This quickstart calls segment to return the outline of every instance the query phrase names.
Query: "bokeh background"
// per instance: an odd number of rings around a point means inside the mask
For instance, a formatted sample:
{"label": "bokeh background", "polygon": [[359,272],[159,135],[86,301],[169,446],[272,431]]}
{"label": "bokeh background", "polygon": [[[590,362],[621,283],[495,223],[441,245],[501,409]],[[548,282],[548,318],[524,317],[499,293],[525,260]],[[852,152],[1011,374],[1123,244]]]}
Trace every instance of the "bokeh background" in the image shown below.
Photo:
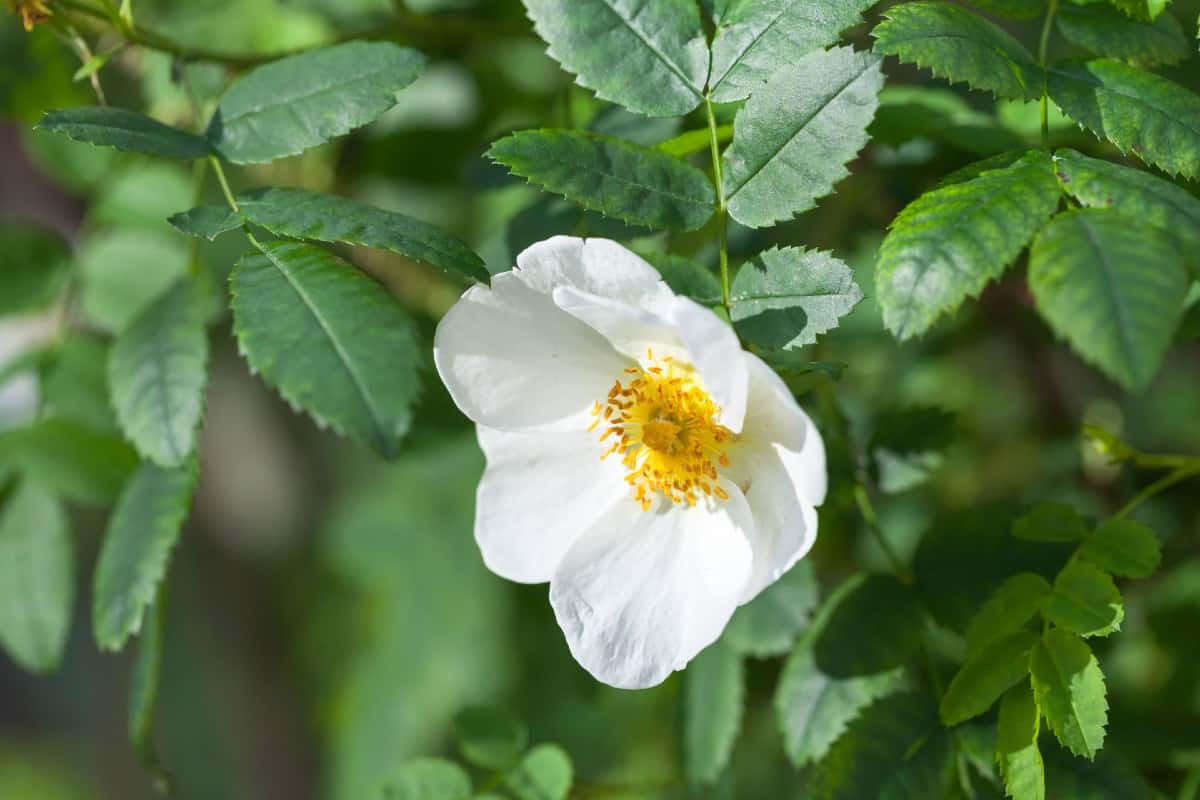
{"label": "bokeh background", "polygon": [[[535,741],[559,742],[571,755],[583,785],[605,785],[604,797],[684,796],[679,784],[679,680],[635,694],[600,687],[572,662],[548,605],[545,587],[508,585],[485,570],[471,536],[473,490],[483,464],[471,431],[430,372],[413,432],[394,465],[318,429],[247,372],[231,339],[227,317],[214,324],[199,494],[171,568],[157,743],[181,800],[365,800],[381,771],[411,755],[449,752],[448,721],[462,707],[479,702],[509,707],[529,724]],[[1037,109],[957,91],[889,62],[890,81],[871,144],[835,195],[795,222],[761,234],[733,227],[733,256],[783,242],[831,249],[854,266],[868,299],[813,351],[813,359],[847,364],[840,380],[797,387],[829,442],[833,486],[813,560],[826,590],[849,572],[886,566],[861,528],[848,492],[852,450],[869,453],[887,494],[879,504],[883,527],[904,555],[931,531],[1005,524],[1023,503],[1067,497],[1094,514],[1110,513],[1147,479],[1109,466],[1079,436],[1082,421],[1099,423],[1146,450],[1200,454],[1200,317],[1195,306],[1169,361],[1146,393],[1128,397],[1078,360],[1034,317],[1019,268],[921,341],[899,345],[883,329],[871,299],[873,254],[889,221],[905,204],[954,168],[1037,136]],[[298,49],[357,35],[394,38],[429,53],[433,64],[389,115],[353,135],[294,159],[230,173],[235,186],[286,185],[345,194],[431,221],[467,240],[499,272],[526,245],[557,232],[615,236],[714,262],[715,254],[700,236],[648,236],[540,194],[480,157],[490,141],[513,129],[545,125],[589,127],[654,144],[702,121],[644,120],[593,99],[546,57],[516,0],[137,0],[138,22],[188,44],[242,54]],[[66,239],[79,287],[70,349],[44,381],[3,367],[62,330],[61,313],[0,319],[0,429],[19,425],[47,401],[99,430],[116,431],[102,381],[105,334],[123,320],[135,298],[163,287],[198,258],[215,299],[244,244],[237,234],[200,246],[169,228],[166,216],[220,196],[210,181],[196,191],[187,168],[42,135],[30,128],[46,109],[96,102],[88,80],[72,80],[80,57],[46,25],[27,35],[13,16],[0,13],[0,223],[36,224]],[[81,555],[75,624],[64,665],[54,676],[32,678],[0,655],[0,797],[5,800],[140,800],[153,794],[124,734],[132,655],[99,655],[88,628],[90,575],[104,522],[104,510],[80,505],[70,517]],[[1200,752],[1200,490],[1194,480],[1144,506],[1168,553],[1160,575],[1129,587],[1125,629],[1100,646],[1113,697],[1112,748],[1168,788]],[[129,47],[99,74],[109,101],[190,128],[232,74],[226,68]],[[718,796],[777,798],[804,795],[782,753],[771,701],[780,661],[751,664],[745,730]],[[462,287],[426,268],[380,252],[346,250],[345,255],[381,280],[418,317],[426,337]],[[1063,121],[1053,128],[1054,141],[1101,157],[1121,158]],[[1176,0],[1172,8],[1194,38],[1200,1]],[[1195,58],[1167,75],[1200,93]],[[866,48],[877,12],[847,40]],[[913,406],[943,409],[946,415],[911,414]],[[1034,27],[1011,27],[1029,42]]]}

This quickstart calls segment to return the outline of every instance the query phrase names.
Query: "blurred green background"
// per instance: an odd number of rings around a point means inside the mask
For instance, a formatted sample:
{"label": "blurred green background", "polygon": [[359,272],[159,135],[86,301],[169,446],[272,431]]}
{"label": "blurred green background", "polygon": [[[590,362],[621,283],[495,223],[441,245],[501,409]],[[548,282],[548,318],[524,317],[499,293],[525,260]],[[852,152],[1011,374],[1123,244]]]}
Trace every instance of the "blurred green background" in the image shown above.
{"label": "blurred green background", "polygon": [[[511,708],[530,725],[533,740],[558,742],[572,755],[581,786],[605,786],[604,797],[679,796],[679,679],[636,694],[601,687],[572,662],[542,588],[511,585],[485,571],[471,535],[473,490],[483,464],[470,428],[430,372],[406,451],[394,465],[317,429],[248,373],[223,323],[215,326],[198,498],[172,566],[157,741],[180,800],[364,800],[386,770],[411,755],[449,752],[448,722],[461,707],[482,702]],[[1108,467],[1079,437],[1081,422],[1096,421],[1145,450],[1200,454],[1200,319],[1195,304],[1178,346],[1151,388],[1127,397],[1071,354],[1034,315],[1018,269],[923,340],[899,345],[883,329],[871,299],[873,250],[899,209],[954,168],[1037,136],[1037,110],[952,90],[920,73],[889,63],[890,81],[870,145],[838,192],[795,222],[762,234],[733,226],[733,257],[781,242],[831,249],[854,266],[868,300],[813,349],[812,358],[848,364],[838,382],[798,388],[829,444],[832,491],[813,558],[826,591],[851,572],[885,566],[853,512],[849,447],[870,451],[888,495],[878,504],[885,531],[907,555],[928,532],[1005,523],[1024,503],[1063,497],[1098,515],[1113,511],[1147,478]],[[346,194],[435,223],[472,243],[494,272],[508,268],[522,247],[555,233],[606,235],[715,262],[709,241],[698,235],[647,235],[542,195],[480,158],[490,141],[513,129],[545,125],[590,127],[654,144],[682,130],[677,121],[644,120],[593,99],[545,56],[515,0],[138,0],[138,21],[183,43],[234,53],[278,52],[356,36],[391,37],[429,53],[433,64],[386,117],[347,138],[294,159],[230,173],[235,186],[285,185]],[[42,400],[99,431],[116,431],[103,386],[104,336],[196,259],[210,280],[213,315],[224,318],[224,278],[244,246],[239,234],[199,246],[168,228],[166,216],[220,196],[211,181],[197,188],[185,168],[37,134],[30,127],[46,109],[95,102],[90,83],[71,79],[80,57],[46,25],[27,35],[13,15],[0,16],[0,222],[35,224],[65,237],[79,281],[78,334],[41,388]],[[99,655],[88,630],[90,573],[104,521],[102,509],[72,507],[72,529],[81,553],[76,619],[64,667],[52,677],[32,678],[0,656],[0,797],[4,800],[139,800],[153,794],[123,734],[132,655]],[[1194,481],[1158,497],[1141,512],[1165,542],[1165,566],[1155,578],[1129,587],[1125,630],[1099,646],[1113,697],[1112,749],[1169,789],[1180,769],[1200,762],[1200,493]],[[99,73],[109,101],[191,129],[231,75],[223,68],[130,47]],[[783,755],[770,700],[781,662],[751,663],[746,724],[730,774],[712,794],[748,798],[803,797],[803,787]],[[426,338],[462,288],[429,269],[380,252],[346,251],[418,316]],[[0,366],[56,333],[56,318],[0,319]],[[28,420],[38,394],[33,383],[8,374],[0,392],[0,429]],[[1116,160],[1121,156],[1064,122],[1054,127],[1055,143]],[[901,411],[931,405],[951,412],[930,431]],[[1200,1],[1179,0],[1171,7],[1194,37]],[[1196,59],[1166,74],[1200,93]],[[847,40],[864,49],[879,10]],[[832,404],[849,420],[844,439]],[[1033,24],[1011,29],[1028,42]]]}

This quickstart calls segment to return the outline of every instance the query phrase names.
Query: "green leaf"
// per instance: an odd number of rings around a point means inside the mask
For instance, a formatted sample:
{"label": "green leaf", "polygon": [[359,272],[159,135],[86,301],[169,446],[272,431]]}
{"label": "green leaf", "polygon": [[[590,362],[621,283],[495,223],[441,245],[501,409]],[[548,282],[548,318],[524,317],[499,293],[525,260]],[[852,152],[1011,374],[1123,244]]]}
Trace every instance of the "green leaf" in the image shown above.
{"label": "green leaf", "polygon": [[137,465],[136,453],[119,437],[104,433],[65,419],[43,418],[25,427],[0,432],[0,462],[24,472],[41,485],[74,501],[94,505],[106,505],[116,498],[127,477]]}
{"label": "green leaf", "polygon": [[864,711],[813,770],[805,797],[811,800],[862,800],[869,798],[883,797],[895,775],[905,764],[923,739],[937,732],[937,724],[932,700],[914,693],[901,693],[882,699]]}
{"label": "green leaf", "polygon": [[1058,177],[1064,190],[1086,207],[1111,208],[1129,217],[1169,232],[1181,242],[1184,252],[1196,266],[1200,266],[1200,199],[1185,190],[1147,172],[1088,157],[1072,150],[1056,151],[1054,158]]}
{"label": "green leaf", "polygon": [[1073,633],[1051,628],[1033,650],[1032,665],[1033,687],[1038,705],[1049,726],[1061,743],[1075,754],[1089,759],[1093,758],[1103,744],[1108,708],[1104,678],[1097,660],[1086,643]]}
{"label": "green leaf", "polygon": [[131,680],[128,713],[128,731],[131,745],[142,764],[154,777],[160,794],[166,794],[170,779],[161,768],[153,739],[154,721],[158,699],[161,670],[165,593],[160,586],[157,599],[150,607],[146,624],[139,639],[138,650]]}
{"label": "green leaf", "polygon": [[88,106],[48,112],[35,127],[39,129],[63,134],[74,140],[136,153],[188,160],[207,157],[211,152],[208,142],[202,138],[164,124],[144,114],[109,106]]}
{"label": "green leaf", "polygon": [[876,266],[877,295],[887,328],[902,340],[927,331],[940,316],[957,308],[966,298],[977,296],[987,284],[998,277],[1015,259],[1059,205],[1060,193],[1049,156],[1032,150],[1010,165],[982,171],[971,179],[942,186],[926,193],[907,207],[891,224],[891,229],[880,248]]}
{"label": "green leaf", "polygon": [[168,219],[169,223],[182,233],[193,236],[204,238],[210,241],[214,240],[221,234],[241,228],[245,222],[245,217],[224,205],[218,206],[202,206],[174,214]]}
{"label": "green leaf", "polygon": [[382,793],[383,800],[468,800],[472,795],[471,779],[462,768],[450,761],[432,758],[416,758],[402,765],[386,783]]}
{"label": "green leaf", "polygon": [[517,132],[494,143],[488,152],[490,158],[542,188],[562,195],[584,207],[634,224],[682,230],[693,230],[704,225],[714,213],[715,196],[712,184],[703,172],[679,159],[656,150],[609,137],[575,131],[543,129]]}
{"label": "green leaf", "polygon": [[703,650],[688,667],[685,673],[683,742],[685,773],[691,784],[713,784],[728,765],[741,726],[744,708],[745,679],[742,656],[721,640]]}
{"label": "green leaf", "polygon": [[720,102],[738,101],[754,94],[779,68],[792,63],[808,53],[836,42],[841,32],[860,23],[862,12],[873,4],[872,0],[826,0],[817,4],[807,0],[765,0],[761,2],[735,3],[721,19],[712,43],[712,62],[708,85],[713,100]]}
{"label": "green leaf", "polygon": [[189,234],[211,238],[238,227],[245,221],[284,237],[325,242],[339,242],[387,250],[437,267],[445,271],[485,282],[489,276],[482,259],[461,242],[429,224],[406,215],[387,211],[339,196],[286,188],[264,188],[237,196],[239,212],[223,208],[199,208],[173,216],[169,221],[178,229]]}
{"label": "green leaf", "polygon": [[1082,545],[1078,555],[1102,569],[1120,576],[1135,578],[1148,578],[1157,568],[1161,559],[1161,548],[1157,537],[1151,528],[1140,522],[1123,518],[1108,521],[1095,530]]}
{"label": "green leaf", "polygon": [[879,416],[867,446],[880,490],[886,493],[898,493],[915,487],[929,479],[943,462],[943,451],[954,441],[956,434],[956,416],[945,409],[929,406],[910,406],[887,411]]}
{"label": "green leaf", "polygon": [[924,611],[912,590],[895,577],[888,575],[858,575],[848,581],[846,591],[837,595],[839,601],[831,610],[828,622],[817,637],[813,648],[818,667],[834,677],[850,677],[875,674],[902,665],[919,648],[925,620]]}
{"label": "green leaf", "polygon": [[695,0],[660,0],[651,4],[622,0],[525,0],[525,6],[538,34],[549,44],[548,54],[577,77],[577,83],[594,91],[599,97],[648,116],[682,116],[699,106],[709,66],[708,49]]}
{"label": "green leaf", "polygon": [[1189,279],[1180,251],[1168,234],[1110,209],[1079,209],[1059,215],[1039,233],[1032,246],[1029,268],[1029,284],[1039,311],[1059,335],[1065,337],[1077,352],[1129,390],[1143,389],[1157,371],[1179,321]]}
{"label": "green leaf", "polygon": [[[769,349],[791,349],[814,343],[818,335],[836,327],[839,319],[849,313],[862,298],[862,292],[854,281],[851,268],[828,253],[796,247],[770,249],[758,254],[738,271],[731,288],[731,317],[739,331],[750,340]],[[793,318],[789,313],[796,310],[802,311]]]}
{"label": "green leaf", "polygon": [[68,637],[74,593],[74,549],[65,514],[55,497],[32,480],[24,480],[0,502],[0,644],[23,669],[39,673],[54,670],[61,661]]}
{"label": "green leaf", "polygon": [[69,264],[67,247],[59,236],[37,227],[25,225],[2,225],[0,229],[0,316],[43,308],[53,302],[62,287]]}
{"label": "green leaf", "polygon": [[414,81],[423,68],[426,60],[419,52],[387,42],[355,41],[287,57],[259,67],[242,77],[224,94],[205,135],[213,148],[224,158],[235,163],[261,163],[297,154],[370,123],[396,104],[398,93]]}
{"label": "green leaf", "polygon": [[1040,639],[1034,631],[1020,630],[995,640],[967,659],[948,686],[940,707],[941,720],[947,725],[955,725],[984,713],[1009,689],[1029,674],[1031,651]]}
{"label": "green leaf", "polygon": [[1164,12],[1171,0],[1108,0],[1108,2],[1128,15],[1133,18],[1146,21],[1155,19]]}
{"label": "green leaf", "polygon": [[1040,714],[1030,684],[1025,681],[1009,690],[1004,696],[1000,705],[996,754],[1007,795],[1015,800],[1045,800],[1045,769],[1037,743],[1040,726]]}
{"label": "green leaf", "polygon": [[469,762],[478,766],[498,770],[508,769],[516,763],[528,744],[528,731],[524,724],[508,712],[489,707],[470,707],[458,713],[454,719],[455,735],[464,758]]}
{"label": "green leaf", "polygon": [[567,800],[573,781],[573,768],[569,757],[560,747],[550,744],[544,744],[533,748],[506,778],[505,785],[517,800]]}
{"label": "green leaf", "polygon": [[157,231],[117,228],[88,237],[82,245],[78,258],[78,272],[81,285],[81,304],[87,318],[98,327],[109,332],[120,332],[139,314],[188,272],[188,257],[184,241],[168,230]]}
{"label": "green leaf", "polygon": [[100,338],[77,332],[68,338],[48,357],[41,376],[41,415],[76,423],[97,433],[119,433],[120,430],[110,404],[107,365],[109,350],[108,344]]}
{"label": "green leaf", "polygon": [[1170,174],[1181,174],[1189,178],[1200,177],[1200,98],[1183,87],[1164,78],[1117,61],[1095,60],[1084,63],[1058,65],[1048,70],[1048,89],[1051,97],[1064,113],[1097,136],[1114,144],[1123,152],[1132,152],[1145,162],[1159,167]]}
{"label": "green leaf", "polygon": [[991,92],[998,97],[1016,99],[1040,99],[1042,87],[1041,72],[1029,51],[1008,33],[990,22],[960,6],[945,2],[928,2],[923,0],[891,7],[885,14],[886,19],[873,30],[876,52],[898,57],[900,61],[917,65],[952,83],[965,82],[970,88]]}
{"label": "green leaf", "polygon": [[924,605],[941,625],[962,633],[995,589],[1011,576],[1021,572],[1032,572],[1052,580],[1073,552],[1075,547],[1065,544],[1027,542],[1013,538],[1009,531],[1013,511],[1008,506],[984,504],[943,517],[921,540],[913,560],[916,587]]}
{"label": "green leaf", "polygon": [[419,392],[418,373],[422,359],[412,322],[382,286],[328,252],[315,246],[288,242],[264,242],[259,254],[248,254],[239,261],[230,278],[235,332],[242,352],[252,368],[294,406],[304,409],[321,425],[369,443],[385,457],[393,458],[411,421],[411,408]]}
{"label": "green leaf", "polygon": [[1075,542],[1084,538],[1087,533],[1087,525],[1073,505],[1055,502],[1044,502],[1036,505],[1012,524],[1012,536],[1030,541],[1059,542]]}
{"label": "green leaf", "polygon": [[721,299],[721,286],[718,278],[712,271],[688,258],[667,253],[641,252],[639,254],[657,270],[667,284],[675,293],[687,296],[707,305],[717,305]]}
{"label": "green leaf", "polygon": [[179,466],[195,451],[196,431],[202,416],[207,373],[208,344],[201,312],[191,283],[181,282],[146,309],[117,339],[110,355],[108,372],[113,404],[123,430],[143,455],[162,467]]}
{"label": "green leaf", "polygon": [[734,650],[746,656],[763,657],[782,655],[791,647],[796,636],[804,629],[817,605],[819,588],[811,562],[802,560],[750,602],[737,610],[724,631],[722,640]]}
{"label": "green leaf", "polygon": [[197,476],[195,463],[172,469],[164,469],[145,462],[130,479],[110,517],[95,572],[93,603],[93,627],[97,643],[102,650],[118,650],[141,629],[146,610],[155,599],[160,584],[165,579],[169,558],[188,513]]}
{"label": "green leaf", "polygon": [[1055,579],[1052,593],[1044,604],[1043,613],[1046,620],[1064,629],[1083,636],[1105,636],[1119,629],[1124,616],[1124,609],[1120,593],[1109,575],[1084,561],[1072,560]]}
{"label": "green leaf", "polygon": [[723,191],[731,217],[748,227],[767,227],[815,206],[816,200],[830,193],[836,183],[848,174],[845,164],[854,158],[868,140],[867,129],[878,105],[877,95],[884,81],[879,57],[845,47],[813,52],[780,70],[750,98],[736,116],[733,142],[723,155]]}
{"label": "green leaf", "polygon": [[842,679],[831,676],[818,666],[813,650],[814,641],[829,623],[832,612],[860,582],[853,579],[842,584],[828,599],[817,618],[797,644],[786,663],[776,691],[775,706],[787,753],[794,766],[801,767],[821,760],[849,723],[874,701],[898,690],[904,683],[904,669],[899,668],[878,674]]}
{"label": "green leaf", "polygon": [[1082,6],[1064,4],[1056,17],[1059,30],[1066,40],[1097,55],[1143,65],[1168,64],[1179,62],[1191,56],[1190,44],[1179,22],[1169,13],[1161,15],[1153,22],[1137,20],[1110,8],[1098,5]]}
{"label": "green leaf", "polygon": [[1045,579],[1035,573],[1023,572],[1009,578],[994,591],[972,620],[966,631],[967,656],[975,655],[997,639],[1020,630],[1040,611],[1043,602],[1050,593],[1052,587]]}

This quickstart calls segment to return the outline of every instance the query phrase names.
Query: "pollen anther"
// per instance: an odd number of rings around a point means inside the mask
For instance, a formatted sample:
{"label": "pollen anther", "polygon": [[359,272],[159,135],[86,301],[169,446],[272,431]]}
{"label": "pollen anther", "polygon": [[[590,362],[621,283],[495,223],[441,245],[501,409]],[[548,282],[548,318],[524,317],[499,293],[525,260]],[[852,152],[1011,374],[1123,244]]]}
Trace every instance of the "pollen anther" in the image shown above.
{"label": "pollen anther", "polygon": [[599,441],[617,437],[601,456],[602,460],[616,452],[627,471],[625,481],[634,488],[633,498],[646,512],[653,507],[656,495],[676,504],[695,505],[703,497],[725,500],[730,496],[719,484],[718,466],[729,467],[730,461],[725,449],[733,434],[717,422],[721,409],[699,385],[694,372],[689,366],[677,363],[669,356],[657,360],[649,350],[641,366],[624,370],[631,378],[624,384],[619,379],[608,393],[606,401],[593,405],[591,431],[604,425]]}

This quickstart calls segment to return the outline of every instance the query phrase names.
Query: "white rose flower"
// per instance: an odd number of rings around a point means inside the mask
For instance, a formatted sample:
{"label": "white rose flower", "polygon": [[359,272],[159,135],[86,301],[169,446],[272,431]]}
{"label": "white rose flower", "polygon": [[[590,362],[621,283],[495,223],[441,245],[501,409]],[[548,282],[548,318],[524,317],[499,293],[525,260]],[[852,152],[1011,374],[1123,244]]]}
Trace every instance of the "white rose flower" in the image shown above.
{"label": "white rose flower", "polygon": [[657,685],[718,638],[733,613],[792,567],[812,546],[818,529],[815,507],[824,501],[827,479],[823,439],[778,376],[757,357],[742,350],[733,331],[706,307],[672,293],[649,263],[609,240],[556,237],[524,250],[515,269],[469,289],[441,321],[435,339],[435,364],[456,404],[475,424],[488,464],[477,491],[475,535],[487,567],[504,578],[523,583],[550,582],[550,601],[576,660],[599,680],[622,689]]}

